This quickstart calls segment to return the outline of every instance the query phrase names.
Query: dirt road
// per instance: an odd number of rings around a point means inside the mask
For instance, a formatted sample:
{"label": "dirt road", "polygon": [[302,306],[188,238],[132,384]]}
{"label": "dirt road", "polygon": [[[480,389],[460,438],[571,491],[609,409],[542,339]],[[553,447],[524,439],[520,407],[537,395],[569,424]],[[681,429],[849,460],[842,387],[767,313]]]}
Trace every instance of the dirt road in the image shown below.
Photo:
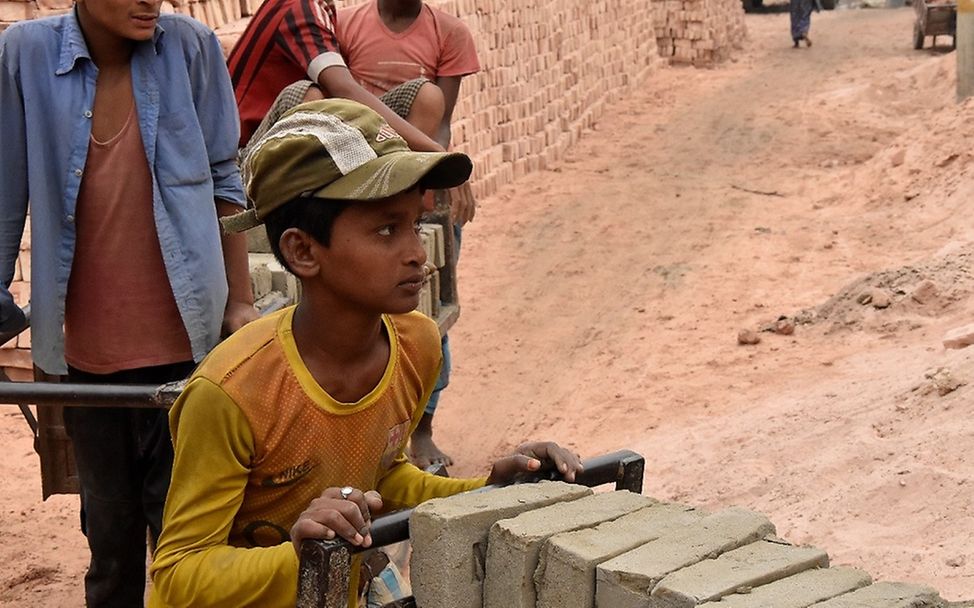
{"label": "dirt road", "polygon": [[[942,350],[943,331],[974,321],[970,262],[974,217],[967,210],[974,188],[971,170],[974,105],[953,105],[953,55],[911,49],[912,11],[834,11],[813,16],[813,49],[791,49],[786,14],[749,15],[750,40],[733,61],[714,69],[661,69],[638,95],[617,104],[560,166],[515,183],[487,201],[465,233],[461,273],[462,320],[452,333],[456,370],[437,417],[436,438],[460,461],[453,474],[479,474],[494,457],[527,438],[552,437],[571,445],[584,455],[630,447],[648,456],[646,494],[707,507],[742,505],[769,513],[784,538],[825,548],[836,563],[856,565],[879,577],[928,583],[952,600],[974,598],[974,431],[970,405],[974,366],[966,352]],[[80,606],[85,554],[71,496],[39,503],[38,473],[25,426],[12,408],[0,408],[0,440],[8,449],[0,468],[0,604],[15,606]],[[804,311],[792,336],[764,333],[758,346],[738,346],[737,332]],[[892,302],[884,309],[855,301],[868,288],[880,289]],[[947,368],[954,382],[931,372]]]}
{"label": "dirt road", "polygon": [[[748,16],[750,41],[736,61],[714,70],[671,69],[658,74],[640,95],[619,105],[558,169],[529,177],[488,201],[465,234],[461,274],[463,316],[453,335],[456,371],[438,420],[437,434],[462,462],[484,464],[524,438],[543,436],[568,441],[583,455],[630,446],[648,456],[647,494],[714,507],[738,503],[768,512],[786,538],[827,548],[836,562],[859,565],[879,577],[925,581],[952,598],[974,598],[974,468],[970,394],[965,387],[945,397],[922,396],[925,371],[945,365],[970,375],[969,355],[943,353],[939,340],[945,329],[971,322],[969,263],[962,259],[962,276],[929,274],[943,293],[925,306],[903,296],[885,311],[838,301],[830,317],[799,327],[793,337],[767,334],[757,347],[737,346],[737,331],[820,305],[862,274],[918,263],[952,242],[972,239],[972,214],[962,212],[974,191],[967,138],[972,109],[953,106],[953,56],[910,49],[911,10],[905,11],[839,11],[813,16],[813,49],[790,49],[786,14]],[[919,281],[907,272],[903,289],[911,291]],[[466,463],[457,473],[482,470]]]}

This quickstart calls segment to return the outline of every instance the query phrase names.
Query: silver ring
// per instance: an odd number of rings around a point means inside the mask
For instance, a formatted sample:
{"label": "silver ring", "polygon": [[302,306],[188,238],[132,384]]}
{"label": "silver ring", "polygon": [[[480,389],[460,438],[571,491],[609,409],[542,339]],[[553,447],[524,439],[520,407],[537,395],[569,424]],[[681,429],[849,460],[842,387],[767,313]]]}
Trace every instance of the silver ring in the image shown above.
{"label": "silver ring", "polygon": [[347,500],[349,499],[350,495],[354,492],[354,488],[350,486],[345,486],[340,489],[340,494],[342,499]]}

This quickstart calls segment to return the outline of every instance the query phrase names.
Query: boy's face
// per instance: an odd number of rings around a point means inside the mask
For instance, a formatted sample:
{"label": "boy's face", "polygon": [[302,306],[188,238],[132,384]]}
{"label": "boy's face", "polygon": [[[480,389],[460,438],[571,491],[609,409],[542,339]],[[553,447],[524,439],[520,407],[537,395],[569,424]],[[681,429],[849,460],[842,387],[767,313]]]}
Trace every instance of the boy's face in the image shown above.
{"label": "boy's face", "polygon": [[320,266],[319,277],[330,291],[346,303],[366,311],[377,313],[405,313],[417,308],[425,276],[423,268],[427,257],[418,234],[418,224],[423,213],[429,210],[419,189],[415,189],[380,201],[355,203],[346,208],[333,222],[330,246],[318,246],[316,255]]}
{"label": "boy's face", "polygon": [[[98,34],[103,34],[134,41],[144,41],[152,39],[160,12],[161,0],[78,0],[79,9],[85,12],[89,23],[98,29]],[[85,31],[86,35],[91,35],[96,32]]]}

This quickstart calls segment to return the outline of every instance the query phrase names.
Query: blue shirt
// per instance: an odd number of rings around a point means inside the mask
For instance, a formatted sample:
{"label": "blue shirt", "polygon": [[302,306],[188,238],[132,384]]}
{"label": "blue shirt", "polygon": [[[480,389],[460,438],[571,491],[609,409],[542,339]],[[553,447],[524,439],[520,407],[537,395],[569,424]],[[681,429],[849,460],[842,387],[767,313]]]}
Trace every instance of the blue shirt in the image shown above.
{"label": "blue shirt", "polygon": [[[31,210],[31,317],[33,361],[48,374],[66,374],[63,328],[65,299],[76,239],[74,215],[88,150],[97,73],[74,11],[62,16],[17,23],[0,35],[0,323],[12,316],[9,290],[29,202]],[[236,163],[239,122],[232,89],[219,42],[210,29],[182,15],[162,15],[152,40],[136,44],[131,61],[132,82],[142,139],[153,180],[153,213],[168,278],[196,360],[200,360],[218,341],[227,297],[227,283],[214,198],[246,204]]]}

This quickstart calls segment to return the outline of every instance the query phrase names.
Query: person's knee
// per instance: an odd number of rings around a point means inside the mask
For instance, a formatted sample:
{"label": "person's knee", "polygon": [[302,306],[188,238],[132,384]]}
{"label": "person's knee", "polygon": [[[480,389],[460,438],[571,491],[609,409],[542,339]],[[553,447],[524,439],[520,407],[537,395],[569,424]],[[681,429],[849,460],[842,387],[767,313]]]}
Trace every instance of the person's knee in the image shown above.
{"label": "person's knee", "polygon": [[436,133],[443,118],[445,110],[445,100],[442,90],[432,82],[426,82],[419,89],[413,102],[407,117],[407,121],[418,128],[430,137],[435,137]]}
{"label": "person's knee", "polygon": [[321,100],[326,99],[323,93],[319,87],[315,85],[313,85],[308,88],[302,100],[302,103]]}

